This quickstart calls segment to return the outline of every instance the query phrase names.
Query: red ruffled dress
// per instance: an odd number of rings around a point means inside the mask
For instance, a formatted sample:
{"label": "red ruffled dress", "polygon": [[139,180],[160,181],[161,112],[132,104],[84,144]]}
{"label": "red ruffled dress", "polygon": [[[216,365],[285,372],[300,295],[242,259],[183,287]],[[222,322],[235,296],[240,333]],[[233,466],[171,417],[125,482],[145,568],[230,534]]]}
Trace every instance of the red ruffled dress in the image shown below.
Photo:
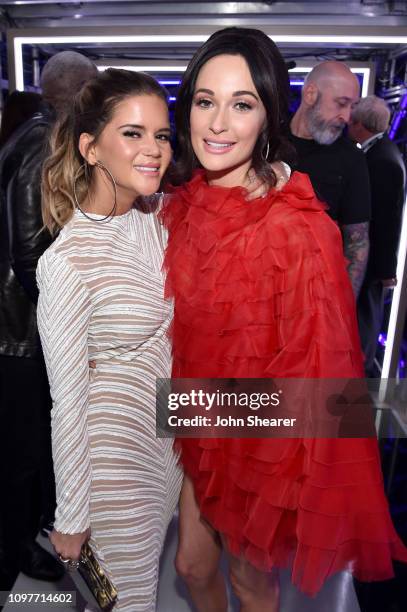
{"label": "red ruffled dress", "polygon": [[[202,171],[198,171],[189,183],[174,189],[161,215],[170,232],[165,261],[167,273],[167,294],[175,298],[175,311],[172,332],[174,378],[255,378],[278,377],[347,378],[364,377],[352,291],[345,266],[340,232],[316,198],[308,176],[295,172],[281,191],[271,190],[266,198],[247,203],[243,188],[208,187]],[[383,487],[376,439],[178,439],[183,467],[192,480],[202,516],[226,538],[230,551],[266,571],[274,567],[291,567],[293,583],[309,596],[315,594],[330,575],[348,568],[360,581],[383,580],[393,577],[392,558],[407,561],[407,552],[393,528]]]}

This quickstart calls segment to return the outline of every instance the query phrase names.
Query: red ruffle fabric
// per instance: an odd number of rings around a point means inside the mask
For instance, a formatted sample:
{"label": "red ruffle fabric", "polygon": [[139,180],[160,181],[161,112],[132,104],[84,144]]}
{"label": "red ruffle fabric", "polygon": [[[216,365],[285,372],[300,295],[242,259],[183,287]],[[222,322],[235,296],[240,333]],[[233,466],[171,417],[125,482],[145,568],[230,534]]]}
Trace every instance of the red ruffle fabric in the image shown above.
{"label": "red ruffle fabric", "polygon": [[[270,377],[352,378],[364,376],[352,290],[347,275],[340,232],[316,198],[308,177],[296,172],[281,191],[271,190],[266,198],[247,203],[243,189],[208,187],[202,172],[197,172],[189,183],[173,190],[161,214],[170,234],[166,255],[167,295],[175,297],[175,312],[172,330],[174,378],[265,378]],[[407,552],[393,528],[384,492],[376,439],[178,439],[184,469],[193,481],[201,513],[215,529],[223,533],[232,554],[245,556],[254,566],[266,571],[274,567],[291,567],[293,583],[308,595],[314,595],[330,575],[348,568],[360,581],[383,580],[393,577],[392,558],[407,561]]]}

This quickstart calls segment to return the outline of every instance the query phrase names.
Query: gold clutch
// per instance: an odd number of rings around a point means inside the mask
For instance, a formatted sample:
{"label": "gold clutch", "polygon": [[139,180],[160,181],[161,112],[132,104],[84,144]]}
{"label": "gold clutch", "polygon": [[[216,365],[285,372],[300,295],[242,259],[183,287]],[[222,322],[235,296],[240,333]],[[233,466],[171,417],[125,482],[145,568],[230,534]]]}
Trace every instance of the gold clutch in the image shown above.
{"label": "gold clutch", "polygon": [[110,612],[114,606],[117,600],[118,594],[116,589],[104,572],[88,544],[85,544],[82,548],[79,567],[78,570],[97,602],[103,612]]}

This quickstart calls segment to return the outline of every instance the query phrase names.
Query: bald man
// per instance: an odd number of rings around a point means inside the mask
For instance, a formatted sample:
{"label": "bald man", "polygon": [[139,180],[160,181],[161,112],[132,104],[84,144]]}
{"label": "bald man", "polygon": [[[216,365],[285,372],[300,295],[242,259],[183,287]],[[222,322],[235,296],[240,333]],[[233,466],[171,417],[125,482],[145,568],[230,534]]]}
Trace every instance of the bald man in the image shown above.
{"label": "bald man", "polygon": [[[0,469],[2,497],[0,508],[0,590],[9,590],[20,570],[31,577],[48,581],[60,579],[63,573],[62,566],[35,541],[39,526],[40,513],[48,514],[47,519],[52,519],[54,500],[54,490],[50,444],[49,415],[51,404],[47,379],[36,326],[36,302],[38,293],[35,278],[35,272],[38,260],[51,241],[49,234],[43,230],[41,210],[41,173],[52,125],[70,103],[85,81],[97,75],[97,69],[89,59],[75,52],[65,51],[52,56],[41,73],[41,85],[45,104],[42,112],[19,128],[10,138],[0,152],[0,429],[2,433],[0,444]],[[44,501],[40,505],[40,482]]]}
{"label": "bald man", "polygon": [[378,336],[381,330],[385,292],[396,285],[397,254],[405,192],[406,172],[402,156],[396,144],[392,142],[386,133],[390,122],[390,111],[385,101],[377,96],[371,95],[360,100],[352,112],[348,130],[350,138],[360,144],[368,165],[372,200],[372,217],[370,227],[370,250],[367,270],[358,301],[358,312],[360,333],[365,357],[366,376],[376,376],[380,375],[375,363]]}
{"label": "bald man", "polygon": [[359,99],[359,81],[345,64],[335,61],[324,61],[317,65],[309,74],[304,83],[300,105],[291,122],[292,141],[298,153],[298,170],[307,173],[319,198],[328,204],[328,213],[338,224],[342,232],[344,247],[344,253],[349,263],[348,269],[355,295],[358,295],[363,281],[369,252],[370,193],[367,165],[362,152],[341,133],[349,122],[352,109]]}

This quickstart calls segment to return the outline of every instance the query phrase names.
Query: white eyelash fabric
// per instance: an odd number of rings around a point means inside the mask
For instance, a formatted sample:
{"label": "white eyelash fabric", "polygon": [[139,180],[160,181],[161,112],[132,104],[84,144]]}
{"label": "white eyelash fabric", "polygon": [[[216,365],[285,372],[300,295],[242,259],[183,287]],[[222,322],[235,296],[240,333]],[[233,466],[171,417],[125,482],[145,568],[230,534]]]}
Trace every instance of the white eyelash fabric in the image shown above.
{"label": "white eyelash fabric", "polygon": [[[115,217],[105,224],[85,218],[79,211],[40,260],[37,272],[40,295],[38,307],[38,324],[45,356],[53,400],[52,425],[54,463],[57,486],[56,529],[63,533],[83,532],[90,525],[92,532],[91,545],[102,566],[119,591],[119,602],[115,610],[130,612],[154,610],[159,559],[167,527],[178,500],[182,475],[170,439],[157,439],[155,435],[155,377],[170,377],[171,354],[167,331],[172,315],[172,305],[163,298],[164,279],[161,269],[166,236],[155,214],[134,209],[124,215]],[[96,370],[89,369],[89,360],[96,360]]]}

